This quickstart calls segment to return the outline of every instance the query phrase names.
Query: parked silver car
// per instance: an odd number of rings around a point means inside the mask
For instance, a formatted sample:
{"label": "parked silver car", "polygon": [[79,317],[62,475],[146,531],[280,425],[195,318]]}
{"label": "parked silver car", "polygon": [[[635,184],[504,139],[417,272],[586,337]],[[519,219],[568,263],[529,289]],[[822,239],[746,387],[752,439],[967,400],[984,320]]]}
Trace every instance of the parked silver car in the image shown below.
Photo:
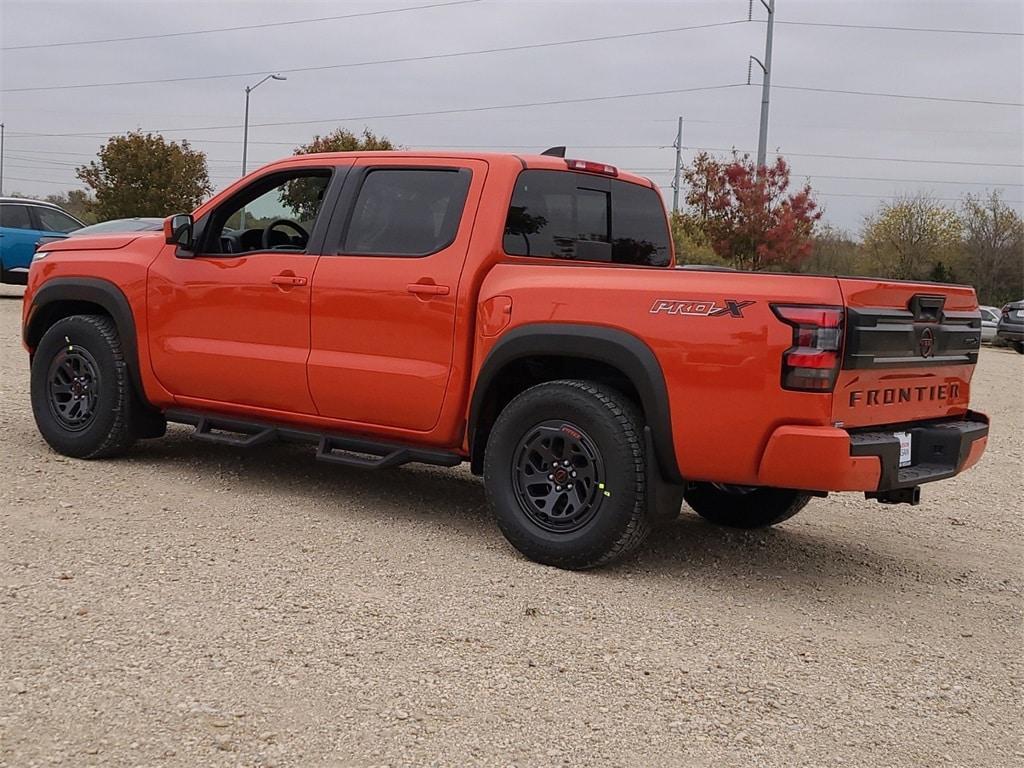
{"label": "parked silver car", "polygon": [[992,343],[996,337],[997,328],[1001,313],[999,307],[989,306],[980,306],[982,341],[984,343]]}
{"label": "parked silver car", "polygon": [[163,228],[163,219],[150,217],[136,217],[110,220],[86,226],[72,233],[75,236],[89,236],[99,234],[116,234],[146,231],[157,231]]}

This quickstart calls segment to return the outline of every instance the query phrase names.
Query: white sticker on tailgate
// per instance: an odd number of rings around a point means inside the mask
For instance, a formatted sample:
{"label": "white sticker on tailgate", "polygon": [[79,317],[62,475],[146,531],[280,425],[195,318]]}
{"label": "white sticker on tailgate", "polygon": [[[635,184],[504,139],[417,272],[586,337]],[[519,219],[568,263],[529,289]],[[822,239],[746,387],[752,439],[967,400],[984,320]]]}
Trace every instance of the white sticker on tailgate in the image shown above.
{"label": "white sticker on tailgate", "polygon": [[898,432],[893,434],[899,441],[900,446],[899,461],[899,467],[905,467],[910,465],[912,461],[912,440],[910,432]]}

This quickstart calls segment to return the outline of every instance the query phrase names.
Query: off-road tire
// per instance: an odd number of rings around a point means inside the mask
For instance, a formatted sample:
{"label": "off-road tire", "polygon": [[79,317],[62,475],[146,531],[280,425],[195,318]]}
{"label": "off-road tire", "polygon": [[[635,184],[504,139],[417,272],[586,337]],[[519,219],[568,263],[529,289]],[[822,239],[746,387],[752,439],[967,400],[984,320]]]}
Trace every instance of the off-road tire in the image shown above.
{"label": "off-road tire", "polygon": [[805,507],[812,496],[799,490],[765,487],[750,489],[742,492],[720,487],[710,483],[693,483],[687,488],[684,497],[689,506],[699,515],[710,522],[727,527],[746,529],[754,529],[772,526],[791,518]]}
{"label": "off-road tire", "polygon": [[[44,440],[57,452],[71,457],[87,459],[111,457],[124,453],[135,442],[141,411],[141,405],[134,391],[116,327],[111,318],[100,315],[75,315],[59,320],[46,331],[34,353],[31,369],[31,402],[36,424]],[[96,379],[94,383],[95,401],[91,420],[77,430],[68,428],[60,419],[52,406],[49,385],[52,369],[59,356],[69,353],[87,356],[94,364]]]}
{"label": "off-road tire", "polygon": [[[637,406],[615,389],[588,381],[562,380],[538,384],[516,396],[502,411],[489,435],[485,453],[484,472],[485,486],[501,531],[518,552],[539,563],[572,570],[595,568],[626,556],[644,541],[651,529],[646,502],[645,457],[642,435],[643,419]],[[550,531],[530,517],[537,514],[523,498],[517,461],[522,458],[523,443],[543,425],[564,422],[569,430],[578,430],[600,457],[602,484],[593,506],[581,503],[578,508],[588,510],[575,530]]]}

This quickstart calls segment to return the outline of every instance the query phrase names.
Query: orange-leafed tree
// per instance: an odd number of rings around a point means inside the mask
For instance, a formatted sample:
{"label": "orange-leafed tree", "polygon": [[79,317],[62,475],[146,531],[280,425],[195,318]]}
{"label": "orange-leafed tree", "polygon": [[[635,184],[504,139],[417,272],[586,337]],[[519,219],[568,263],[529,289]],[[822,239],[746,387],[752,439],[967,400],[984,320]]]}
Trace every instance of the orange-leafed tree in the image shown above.
{"label": "orange-leafed tree", "polygon": [[811,255],[815,225],[822,215],[808,185],[792,191],[789,165],[780,156],[774,163],[759,170],[749,156],[734,154],[730,161],[722,161],[706,153],[695,156],[693,165],[685,170],[685,178],[689,188],[686,198],[690,228],[699,229],[718,256],[736,268],[750,270],[778,269],[794,270]]}

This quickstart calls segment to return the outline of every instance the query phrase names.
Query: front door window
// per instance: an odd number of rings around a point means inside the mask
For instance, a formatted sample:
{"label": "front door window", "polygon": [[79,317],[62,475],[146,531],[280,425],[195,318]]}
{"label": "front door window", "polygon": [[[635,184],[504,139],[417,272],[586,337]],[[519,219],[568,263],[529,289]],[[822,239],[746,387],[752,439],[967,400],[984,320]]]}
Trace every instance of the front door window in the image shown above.
{"label": "front door window", "polygon": [[305,251],[320,211],[331,174],[326,168],[314,170],[271,175],[253,183],[211,214],[210,221],[201,239],[200,252],[204,254],[237,254],[258,251],[284,251],[301,253]]}

